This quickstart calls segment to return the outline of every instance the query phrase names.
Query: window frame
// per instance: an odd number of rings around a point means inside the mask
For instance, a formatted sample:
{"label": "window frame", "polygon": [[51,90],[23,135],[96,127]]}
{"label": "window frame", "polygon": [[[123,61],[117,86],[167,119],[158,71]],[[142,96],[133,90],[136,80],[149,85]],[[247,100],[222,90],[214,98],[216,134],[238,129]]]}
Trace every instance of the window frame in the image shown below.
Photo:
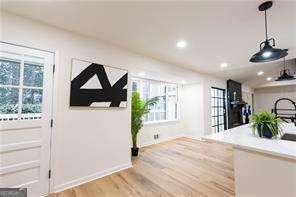
{"label": "window frame", "polygon": [[14,54],[7,52],[0,52],[0,59],[3,60],[20,63],[19,64],[19,84],[17,85],[10,85],[0,84],[0,88],[17,88],[18,90],[18,112],[14,114],[0,114],[0,121],[25,120],[23,119],[41,119],[42,117],[42,109],[43,107],[41,102],[41,113],[24,113],[22,112],[23,108],[23,97],[24,89],[41,90],[42,90],[42,96],[43,98],[44,84],[44,76],[43,79],[43,83],[41,87],[29,86],[24,85],[24,73],[25,65],[27,64],[31,64],[35,66],[38,66],[43,67],[43,76],[44,74],[44,65],[45,63],[43,58],[41,58],[33,56],[22,55],[18,54]]}
{"label": "window frame", "polygon": [[[159,84],[164,86],[165,90],[165,95],[164,93],[165,99],[165,119],[163,120],[155,120],[155,117],[153,121],[146,120],[145,121],[146,117],[144,118],[143,123],[145,125],[163,123],[168,122],[172,122],[179,121],[180,119],[179,100],[179,85],[174,83],[170,83],[156,80],[141,78],[136,77],[132,77],[131,80],[132,86],[131,84],[132,90],[132,92],[136,90],[133,90],[133,83],[136,83],[137,88],[136,91],[140,93],[141,96],[141,83],[146,82],[144,83],[148,82],[148,97],[150,97],[150,88],[151,82],[154,83],[159,83]],[[173,119],[168,119],[168,104],[169,106],[168,100],[169,94],[167,90],[168,85],[169,86],[175,86],[176,88],[176,105],[177,103],[176,109],[177,117]],[[162,112],[156,109],[154,110],[153,110],[149,113]]]}

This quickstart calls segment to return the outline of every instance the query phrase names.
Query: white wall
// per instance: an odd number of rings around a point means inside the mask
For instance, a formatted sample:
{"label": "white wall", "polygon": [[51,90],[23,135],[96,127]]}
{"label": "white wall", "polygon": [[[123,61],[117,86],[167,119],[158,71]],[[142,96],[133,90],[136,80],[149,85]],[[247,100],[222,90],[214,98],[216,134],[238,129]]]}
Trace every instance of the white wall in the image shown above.
{"label": "white wall", "polygon": [[[275,108],[274,107],[274,103],[280,98],[287,98],[291,99],[296,102],[296,85],[291,85],[293,86],[284,86],[272,87],[268,87],[257,89],[254,90],[254,108],[255,112],[264,111],[266,111],[271,112],[271,109]],[[279,107],[284,108],[292,108],[291,104],[290,104],[286,102],[282,102],[281,106]]]}
{"label": "white wall", "polygon": [[185,85],[182,87],[182,91],[180,96],[181,110],[181,117],[182,126],[184,133],[185,136],[199,139],[205,134],[204,123],[205,118],[203,113],[204,109],[203,100],[203,84],[199,83],[200,84],[193,84]]}
{"label": "white wall", "polygon": [[[214,83],[216,79],[206,77],[198,73],[175,66],[164,63],[132,53],[117,47],[112,46],[98,40],[78,35],[17,16],[2,12],[1,15],[1,41],[52,51],[56,54],[55,60],[56,64],[54,102],[53,101],[55,125],[53,131],[53,164],[52,168],[53,172],[53,190],[61,190],[69,186],[88,180],[115,170],[130,166],[130,104],[128,101],[128,108],[120,109],[87,109],[83,108],[69,109],[69,102],[71,59],[75,58],[128,69],[131,74],[143,70],[153,73],[157,73],[157,78],[167,79],[169,81],[184,79],[189,82],[198,81],[203,83],[203,104],[209,109],[204,111],[206,126],[205,133],[209,133],[208,122],[210,122],[210,85]],[[181,122],[171,122],[154,125],[146,125],[140,137],[141,144],[149,143],[155,130],[161,132],[161,140],[169,139],[183,134]],[[224,84],[219,80],[217,80],[219,84]],[[184,115],[188,112],[183,111]]]}
{"label": "white wall", "polygon": [[[149,145],[154,144],[184,136],[184,134],[181,121],[169,121],[169,122],[145,124],[141,130],[138,136],[139,147],[140,146],[141,147]],[[158,139],[154,139],[154,134],[159,134],[159,138]]]}

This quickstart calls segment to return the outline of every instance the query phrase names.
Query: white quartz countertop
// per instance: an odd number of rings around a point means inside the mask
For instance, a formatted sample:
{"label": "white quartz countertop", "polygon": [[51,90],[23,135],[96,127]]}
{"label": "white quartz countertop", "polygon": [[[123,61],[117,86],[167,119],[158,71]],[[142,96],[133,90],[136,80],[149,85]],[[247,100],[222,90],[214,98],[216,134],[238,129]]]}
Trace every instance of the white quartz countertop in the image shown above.
{"label": "white quartz countertop", "polygon": [[[296,142],[284,140],[276,139],[267,139],[258,137],[253,135],[252,130],[249,125],[245,125],[230,129],[222,132],[209,135],[203,137],[204,140],[215,142],[232,145],[236,148],[239,148],[259,152],[272,155],[291,159],[296,160]],[[296,127],[292,124],[283,124],[283,133],[289,133],[296,134]]]}

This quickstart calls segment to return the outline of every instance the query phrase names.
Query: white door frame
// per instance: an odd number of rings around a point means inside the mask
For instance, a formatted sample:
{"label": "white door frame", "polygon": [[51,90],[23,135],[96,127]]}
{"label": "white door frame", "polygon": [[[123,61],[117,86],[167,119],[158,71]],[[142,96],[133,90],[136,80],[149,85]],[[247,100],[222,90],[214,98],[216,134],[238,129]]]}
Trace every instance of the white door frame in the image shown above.
{"label": "white door frame", "polygon": [[56,116],[58,106],[56,105],[58,102],[57,92],[58,90],[58,80],[55,78],[58,76],[59,70],[59,53],[57,50],[54,52],[52,52],[54,57],[54,59],[53,61],[55,66],[54,67],[53,82],[52,89],[52,112],[51,116],[53,121],[54,121],[52,126],[51,129],[51,134],[50,153],[50,162],[51,174],[51,178],[49,181],[49,194],[55,192],[54,190],[54,186],[55,172],[53,169],[54,165],[55,153],[56,146],[54,146],[55,142],[54,143],[55,135],[55,122],[57,119],[57,114]]}

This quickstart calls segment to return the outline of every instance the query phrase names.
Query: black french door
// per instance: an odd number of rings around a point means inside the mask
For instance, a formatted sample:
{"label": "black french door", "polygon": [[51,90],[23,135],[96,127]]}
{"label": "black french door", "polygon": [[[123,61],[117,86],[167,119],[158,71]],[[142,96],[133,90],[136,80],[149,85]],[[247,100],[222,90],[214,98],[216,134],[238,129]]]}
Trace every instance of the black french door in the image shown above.
{"label": "black french door", "polygon": [[212,87],[211,90],[211,108],[212,114],[211,112],[212,120],[212,132],[215,133],[223,131],[226,129],[226,96],[225,89],[218,88],[214,87]]}

